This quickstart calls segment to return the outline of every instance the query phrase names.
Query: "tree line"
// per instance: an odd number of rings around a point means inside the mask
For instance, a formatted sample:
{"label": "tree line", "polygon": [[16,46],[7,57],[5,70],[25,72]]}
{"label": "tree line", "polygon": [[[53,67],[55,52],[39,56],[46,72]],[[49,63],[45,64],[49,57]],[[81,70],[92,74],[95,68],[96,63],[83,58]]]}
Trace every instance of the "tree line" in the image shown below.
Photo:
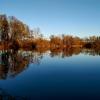
{"label": "tree line", "polygon": [[87,48],[96,48],[100,49],[100,36],[91,36],[86,38],[82,38],[70,35],[67,35],[63,34],[59,36],[58,34],[58,36],[52,35],[48,38],[50,39],[45,39],[41,33],[39,28],[30,29],[29,26],[24,23],[16,18],[17,17],[12,16],[0,15],[0,49],[5,48],[11,48],[15,49],[20,48],[30,49],[28,48],[35,49],[48,49],[67,48],[79,47],[82,48],[82,47]]}

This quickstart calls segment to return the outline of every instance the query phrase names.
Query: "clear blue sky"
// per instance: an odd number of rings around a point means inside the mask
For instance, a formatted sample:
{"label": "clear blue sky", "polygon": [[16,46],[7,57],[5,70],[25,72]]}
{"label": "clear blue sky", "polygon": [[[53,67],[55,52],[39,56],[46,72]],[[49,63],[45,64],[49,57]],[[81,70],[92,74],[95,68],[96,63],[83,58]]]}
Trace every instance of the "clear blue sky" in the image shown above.
{"label": "clear blue sky", "polygon": [[6,14],[9,16],[13,15],[14,16],[21,20],[32,28],[36,27],[40,27],[41,30],[44,35],[48,36],[51,34],[59,34],[63,33],[75,35],[82,37],[92,35],[100,35],[100,0],[0,0],[0,13],[2,14]]}

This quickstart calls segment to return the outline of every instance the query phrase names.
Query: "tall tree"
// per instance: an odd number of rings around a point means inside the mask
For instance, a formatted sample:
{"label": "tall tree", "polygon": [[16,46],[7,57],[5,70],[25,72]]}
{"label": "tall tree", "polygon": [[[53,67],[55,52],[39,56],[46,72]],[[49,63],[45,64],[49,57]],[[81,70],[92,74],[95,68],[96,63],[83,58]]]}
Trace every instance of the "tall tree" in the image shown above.
{"label": "tall tree", "polygon": [[9,34],[8,36],[9,30],[9,26],[6,15],[0,15],[0,33],[1,41],[8,41],[9,39]]}

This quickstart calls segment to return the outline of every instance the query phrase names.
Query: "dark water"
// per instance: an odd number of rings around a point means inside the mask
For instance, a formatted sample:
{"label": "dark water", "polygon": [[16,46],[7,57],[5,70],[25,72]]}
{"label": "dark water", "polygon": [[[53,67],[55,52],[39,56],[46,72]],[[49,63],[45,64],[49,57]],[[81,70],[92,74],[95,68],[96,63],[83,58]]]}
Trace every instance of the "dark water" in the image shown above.
{"label": "dark water", "polygon": [[16,52],[10,51],[4,51],[6,52],[1,51],[0,56],[0,100],[100,100],[100,51],[96,52],[93,50],[82,50],[78,49],[80,50],[70,50],[65,52],[57,51],[48,51],[44,53],[42,52],[30,51],[26,51],[20,50]]}

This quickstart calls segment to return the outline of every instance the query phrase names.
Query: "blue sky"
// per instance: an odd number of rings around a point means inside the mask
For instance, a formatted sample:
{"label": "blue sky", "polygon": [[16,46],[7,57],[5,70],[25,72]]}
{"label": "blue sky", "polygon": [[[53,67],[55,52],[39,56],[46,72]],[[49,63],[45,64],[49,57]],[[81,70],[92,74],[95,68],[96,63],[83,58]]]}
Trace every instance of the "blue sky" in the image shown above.
{"label": "blue sky", "polygon": [[2,14],[6,14],[9,16],[15,16],[20,20],[21,20],[25,23],[30,26],[31,29],[35,27],[40,27],[41,31],[44,35],[44,36],[48,36],[52,34],[63,34],[61,33],[72,35],[83,37],[91,35],[100,35],[100,0],[0,0],[0,13]]}

